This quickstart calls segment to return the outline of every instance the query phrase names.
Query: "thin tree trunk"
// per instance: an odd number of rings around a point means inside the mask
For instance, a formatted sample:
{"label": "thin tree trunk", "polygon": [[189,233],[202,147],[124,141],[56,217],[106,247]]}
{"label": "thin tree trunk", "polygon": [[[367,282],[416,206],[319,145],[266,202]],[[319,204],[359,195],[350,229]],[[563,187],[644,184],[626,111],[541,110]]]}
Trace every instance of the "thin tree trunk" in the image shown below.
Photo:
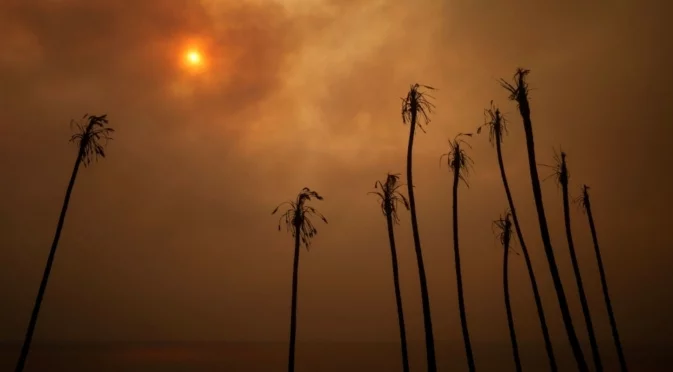
{"label": "thin tree trunk", "polygon": [[456,275],[457,279],[457,286],[458,300],[462,330],[469,371],[474,372],[475,370],[475,364],[469,334],[464,299],[461,268],[459,248],[458,225],[458,188],[460,169],[454,169],[453,192],[453,237]]}
{"label": "thin tree trunk", "polygon": [[416,126],[417,114],[415,110],[411,110],[410,132],[407,156],[407,182],[410,210],[413,236],[418,268],[422,303],[426,346],[427,366],[429,372],[437,372],[433,331],[428,289],[422,253],[416,211],[412,175],[412,165],[413,143]]}
{"label": "thin tree trunk", "polygon": [[66,192],[64,201],[58,222],[55,234],[41,282],[24,341],[18,362],[15,369],[16,372],[23,372],[29,352],[41,305],[45,292],[55,256],[56,251],[65,220],[66,214],[78,171],[84,154],[81,147],[80,148]]}
{"label": "thin tree trunk", "polygon": [[615,318],[612,307],[605,273],[600,250],[597,238],[597,235],[591,208],[588,192],[585,196],[585,204],[595,252],[599,269],[600,276],[604,298],[608,313],[613,337],[616,347],[620,364],[620,370],[623,372],[627,372],[627,366],[620,339]]}
{"label": "thin tree trunk", "polygon": [[585,292],[573,240],[571,226],[569,204],[568,186],[567,182],[562,182],[563,202],[565,228],[566,236],[575,278],[578,290],[581,305],[589,338],[595,367],[598,372],[603,371],[603,368],[596,338],[591,317],[590,311]]}
{"label": "thin tree trunk", "polygon": [[391,211],[386,211],[386,216],[390,246],[391,250],[392,266],[395,292],[398,317],[400,332],[401,351],[402,355],[403,372],[409,372],[409,366],[407,346],[406,333],[400,286],[398,264],[392,217]]}
{"label": "thin tree trunk", "polygon": [[573,325],[570,311],[556,262],[552,246],[543,204],[541,188],[537,168],[533,130],[530,114],[530,109],[527,100],[518,103],[523,122],[526,138],[529,168],[531,177],[531,182],[540,229],[546,256],[559,304],[565,328],[578,368],[580,372],[588,372],[589,370],[576,333]]}
{"label": "thin tree trunk", "polygon": [[291,310],[290,340],[289,345],[288,368],[288,372],[294,372],[295,358],[296,328],[297,293],[299,263],[300,243],[300,226],[296,226],[295,237],[295,243],[293,267],[292,291]]}
{"label": "thin tree trunk", "polygon": [[496,130],[496,145],[497,155],[501,176],[503,183],[517,236],[523,253],[532,287],[535,302],[544,340],[546,352],[549,360],[550,368],[551,372],[557,372],[558,369],[554,354],[544,311],[530,256],[524,240],[511,193],[506,175],[504,163],[502,155],[500,133]]}
{"label": "thin tree trunk", "polygon": [[508,238],[504,245],[503,277],[504,289],[505,303],[506,309],[513,354],[517,372],[522,372],[522,367],[519,352],[518,345],[514,323],[510,300],[508,276],[508,265],[510,245],[509,239]]}

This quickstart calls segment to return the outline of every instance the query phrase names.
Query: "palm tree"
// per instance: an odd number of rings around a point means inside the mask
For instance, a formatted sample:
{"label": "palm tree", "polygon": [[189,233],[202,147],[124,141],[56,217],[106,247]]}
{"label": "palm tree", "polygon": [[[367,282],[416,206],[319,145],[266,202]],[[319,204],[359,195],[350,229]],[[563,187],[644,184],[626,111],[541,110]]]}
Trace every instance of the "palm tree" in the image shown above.
{"label": "palm tree", "polygon": [[427,125],[430,120],[428,115],[431,113],[434,106],[429,100],[432,96],[421,90],[421,88],[433,90],[434,88],[427,86],[414,83],[411,87],[406,97],[402,99],[402,119],[404,124],[410,123],[410,132],[407,153],[407,183],[413,238],[418,267],[424,322],[428,372],[436,372],[437,368],[436,363],[434,340],[429,297],[420,240],[413,187],[412,167],[413,144],[416,126],[423,131],[422,122]]}
{"label": "palm tree", "polygon": [[510,300],[508,276],[508,266],[510,246],[512,235],[512,222],[510,219],[511,215],[508,211],[503,218],[502,216],[497,220],[493,222],[494,226],[498,231],[497,235],[504,249],[503,270],[503,280],[505,304],[510,335],[512,345],[513,355],[517,372],[521,372],[522,370],[521,362],[518,347]]}
{"label": "palm tree", "polygon": [[280,204],[273,210],[272,215],[276,213],[282,205],[287,205],[288,209],[282,214],[279,220],[278,228],[279,232],[283,223],[295,239],[294,244],[293,278],[292,285],[291,318],[288,372],[294,372],[294,366],[296,331],[297,286],[298,280],[298,270],[300,246],[302,242],[307,250],[309,250],[312,238],[318,233],[310,218],[317,215],[323,222],[327,223],[327,219],[313,207],[306,205],[306,202],[310,201],[314,198],[318,200],[323,200],[323,197],[316,192],[305,187],[299,193],[295,201],[287,201]]}
{"label": "palm tree", "polygon": [[379,199],[382,212],[386,218],[391,252],[393,276],[399,325],[403,368],[403,372],[409,372],[409,367],[404,316],[402,304],[402,300],[399,281],[399,274],[394,231],[394,225],[399,223],[397,212],[400,201],[406,209],[409,210],[409,204],[405,196],[397,190],[403,185],[398,183],[400,175],[388,173],[385,183],[376,180],[375,189],[380,190],[368,193],[377,195]]}
{"label": "palm tree", "polygon": [[602,371],[603,369],[589,307],[584,288],[583,283],[574,245],[571,227],[568,184],[569,182],[569,174],[566,161],[566,153],[561,150],[560,157],[555,154],[556,165],[554,175],[557,182],[562,188],[564,217],[566,236],[576,283],[582,308],[590,343],[595,367],[597,371]]}
{"label": "palm tree", "polygon": [[70,122],[76,124],[76,133],[70,138],[70,142],[75,143],[78,147],[78,152],[73,171],[66,192],[55,234],[45,268],[31,316],[29,324],[15,371],[20,372],[24,370],[25,365],[29,352],[41,305],[46,289],[55,256],[56,251],[65,220],[65,218],[71,196],[80,165],[88,166],[99,157],[104,158],[105,156],[104,147],[115,129],[105,127],[108,123],[107,114],[100,115],[102,116],[86,115],[81,120],[87,119],[86,124],[77,122]]}
{"label": "palm tree", "polygon": [[[503,159],[501,146],[503,141],[503,136],[508,133],[506,118],[500,113],[499,109],[494,107],[491,101],[491,108],[485,111],[488,116],[487,122],[484,125],[489,127],[489,141],[496,146],[496,152],[502,180],[509,206],[510,213],[520,246],[522,250],[531,284],[535,302],[544,340],[546,350],[549,361],[551,371],[554,372],[558,371],[544,311],[530,256],[524,240],[514,204],[506,173]],[[479,133],[482,127],[478,127],[478,133]]]}
{"label": "palm tree", "polygon": [[460,137],[465,136],[472,136],[472,134],[461,134],[457,135],[454,139],[449,141],[449,152],[440,156],[440,162],[443,157],[447,156],[449,168],[453,173],[453,190],[452,194],[453,200],[453,242],[457,283],[458,300],[462,330],[468,365],[470,372],[475,372],[475,364],[468,329],[464,299],[461,267],[459,247],[458,224],[458,185],[461,180],[469,187],[466,178],[473,163],[469,156],[465,152],[461,145],[471,146]]}
{"label": "palm tree", "polygon": [[519,112],[522,117],[526,139],[529,167],[532,187],[541,235],[545,252],[560,308],[565,328],[574,356],[580,372],[588,372],[588,367],[572,322],[572,319],[553,251],[547,222],[545,214],[540,183],[537,168],[534,139],[528,96],[528,85],[525,79],[530,70],[518,68],[515,74],[513,85],[501,78],[500,84],[511,93],[508,99],[517,101]]}
{"label": "palm tree", "polygon": [[620,339],[614,314],[612,307],[606,278],[600,250],[597,238],[596,230],[592,213],[591,204],[587,185],[583,185],[582,190],[582,195],[576,201],[580,204],[587,215],[590,228],[600,276],[604,298],[606,304],[613,337],[617,351],[620,364],[620,368],[622,372],[627,372],[627,367]]}

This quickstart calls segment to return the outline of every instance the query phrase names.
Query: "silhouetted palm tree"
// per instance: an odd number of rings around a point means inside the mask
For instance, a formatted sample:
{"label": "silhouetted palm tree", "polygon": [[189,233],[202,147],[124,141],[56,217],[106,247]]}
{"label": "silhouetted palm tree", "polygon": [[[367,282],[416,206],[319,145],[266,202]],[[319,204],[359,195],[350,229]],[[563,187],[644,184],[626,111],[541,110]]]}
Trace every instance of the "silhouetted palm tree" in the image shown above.
{"label": "silhouetted palm tree", "polygon": [[581,305],[591,347],[594,362],[596,370],[600,372],[603,369],[589,307],[584,288],[583,283],[574,245],[571,226],[570,214],[569,191],[569,173],[567,167],[565,152],[561,151],[560,156],[556,155],[554,157],[556,161],[554,176],[555,176],[557,183],[561,186],[562,190],[564,219],[566,236],[576,283],[578,290]]}
{"label": "silhouetted palm tree", "polygon": [[311,240],[318,232],[309,217],[317,216],[327,224],[327,219],[313,207],[306,205],[306,202],[311,201],[313,197],[318,200],[324,200],[317,192],[313,191],[308,188],[304,188],[298,195],[295,201],[288,201],[280,204],[273,210],[272,215],[278,212],[279,208],[284,205],[288,205],[289,208],[281,215],[278,226],[279,232],[284,221],[287,229],[291,233],[295,240],[294,249],[293,274],[292,287],[291,313],[290,338],[288,368],[289,372],[294,372],[295,343],[296,339],[296,318],[297,296],[298,270],[300,245],[303,243],[307,250],[310,248]]}
{"label": "silhouetted palm tree", "polygon": [[513,85],[501,78],[501,85],[510,92],[509,99],[517,101],[519,112],[522,117],[526,139],[530,174],[537,215],[546,256],[559,304],[565,328],[578,368],[582,372],[588,372],[588,367],[572,322],[571,315],[556,262],[552,246],[542,198],[540,183],[537,168],[533,130],[528,95],[528,85],[525,79],[530,71],[520,68],[515,72]]}
{"label": "silhouetted palm tree", "polygon": [[522,369],[515,329],[511,306],[510,300],[508,274],[508,266],[510,246],[512,235],[512,223],[510,219],[510,214],[508,211],[503,218],[502,215],[498,220],[494,221],[494,226],[497,230],[498,237],[504,249],[503,270],[503,280],[505,304],[510,335],[512,345],[513,355],[517,372],[521,372]]}
{"label": "silhouetted palm tree", "polygon": [[421,247],[415,203],[413,188],[412,166],[413,144],[416,126],[423,131],[421,120],[427,125],[430,120],[428,115],[431,113],[434,106],[428,99],[433,97],[424,92],[419,89],[424,88],[432,90],[435,88],[427,86],[414,83],[411,87],[406,97],[402,99],[402,115],[403,123],[410,123],[410,133],[407,154],[407,183],[413,238],[418,268],[423,312],[426,347],[427,362],[428,372],[435,372],[437,370],[431,313],[427,283]]}
{"label": "silhouetted palm tree", "polygon": [[78,147],[78,152],[73,171],[66,192],[55,234],[40,285],[20,355],[15,371],[19,372],[23,371],[30,348],[39,312],[48,281],[64,222],[70,199],[78,172],[81,163],[86,167],[96,160],[100,157],[105,158],[104,147],[114,130],[105,126],[109,123],[106,114],[99,116],[89,115],[84,115],[83,120],[87,119],[86,124],[80,123],[75,123],[77,127],[77,132],[71,137],[70,142],[76,143]]}
{"label": "silhouetted palm tree", "polygon": [[[491,101],[491,108],[485,111],[489,118],[485,124],[489,129],[489,141],[496,146],[496,152],[502,180],[508,202],[511,215],[519,243],[525,259],[528,273],[530,279],[535,302],[544,340],[546,350],[552,372],[558,371],[557,365],[553,351],[551,340],[541,299],[530,256],[524,240],[514,204],[513,199],[506,174],[503,158],[501,145],[503,141],[503,136],[507,134],[507,122],[504,116],[500,113],[499,109],[494,107]],[[478,132],[482,129],[480,126]]]}
{"label": "silhouetted palm tree", "polygon": [[453,205],[453,242],[457,283],[458,302],[463,336],[469,370],[475,372],[475,364],[469,334],[466,316],[462,279],[461,264],[460,260],[458,226],[458,185],[461,180],[469,187],[466,178],[473,163],[461,146],[464,145],[471,146],[460,137],[465,136],[472,136],[472,134],[458,134],[454,139],[449,141],[449,152],[440,157],[440,162],[442,157],[447,156],[449,168],[454,173],[452,195]]}
{"label": "silhouetted palm tree", "polygon": [[397,210],[400,202],[409,211],[409,205],[407,199],[398,190],[402,185],[398,183],[400,175],[388,173],[385,183],[377,180],[374,188],[381,191],[369,192],[378,196],[381,204],[381,210],[386,218],[387,224],[388,234],[391,251],[392,265],[396,301],[400,331],[400,335],[403,369],[404,372],[409,372],[409,367],[405,325],[401,294],[399,282],[399,274],[394,231],[394,224],[399,224],[399,219],[397,214]]}
{"label": "silhouetted palm tree", "polygon": [[592,212],[590,199],[588,191],[589,187],[587,185],[583,185],[582,190],[582,195],[576,199],[579,204],[580,204],[587,215],[590,228],[601,280],[602,288],[610,323],[613,337],[617,351],[620,364],[620,368],[622,372],[627,372],[627,367],[619,335],[610,297],[605,273],[600,250],[597,238],[597,235]]}

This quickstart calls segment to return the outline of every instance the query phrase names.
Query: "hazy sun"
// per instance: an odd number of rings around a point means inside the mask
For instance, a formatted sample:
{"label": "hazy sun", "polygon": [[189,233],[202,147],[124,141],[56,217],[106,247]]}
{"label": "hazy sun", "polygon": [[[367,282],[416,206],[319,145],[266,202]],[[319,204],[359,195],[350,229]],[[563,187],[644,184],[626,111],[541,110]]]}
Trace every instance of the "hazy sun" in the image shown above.
{"label": "hazy sun", "polygon": [[187,63],[192,66],[200,66],[202,63],[202,57],[201,53],[197,50],[188,50],[185,55],[185,58]]}

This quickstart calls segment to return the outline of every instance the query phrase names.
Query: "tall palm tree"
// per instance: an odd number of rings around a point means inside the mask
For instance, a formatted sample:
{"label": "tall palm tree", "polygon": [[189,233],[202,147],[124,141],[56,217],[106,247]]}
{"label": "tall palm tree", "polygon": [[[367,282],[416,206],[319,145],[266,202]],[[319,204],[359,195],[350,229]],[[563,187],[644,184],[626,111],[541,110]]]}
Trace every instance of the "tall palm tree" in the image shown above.
{"label": "tall palm tree", "polygon": [[400,202],[409,211],[409,204],[405,196],[398,190],[402,185],[398,183],[400,174],[388,174],[385,182],[376,181],[375,186],[376,191],[368,193],[378,196],[382,212],[386,218],[387,224],[388,234],[391,252],[393,276],[399,325],[403,368],[403,372],[409,372],[409,366],[407,346],[405,325],[401,293],[400,289],[398,264],[394,232],[394,225],[399,223],[397,211]]}
{"label": "tall palm tree", "polygon": [[80,165],[89,166],[92,161],[96,161],[99,157],[104,158],[105,154],[104,147],[114,131],[114,129],[107,127],[108,121],[106,114],[100,116],[86,115],[81,120],[87,119],[85,123],[73,122],[76,126],[76,132],[69,140],[78,146],[78,153],[66,192],[55,234],[45,268],[21,351],[15,370],[17,372],[23,372],[29,352],[41,305],[46,289],[59,241],[70,199],[73,190]]}
{"label": "tall palm tree", "polygon": [[588,334],[595,367],[598,372],[602,371],[603,369],[588,302],[586,296],[574,245],[571,227],[569,195],[569,174],[566,161],[566,153],[561,150],[560,157],[556,154],[554,157],[556,161],[554,176],[555,176],[557,184],[561,186],[562,190],[564,219],[566,236],[576,283],[578,289],[579,297]]}
{"label": "tall palm tree", "polygon": [[279,232],[281,229],[281,225],[285,224],[288,232],[290,232],[294,238],[294,253],[291,308],[290,337],[288,367],[288,372],[293,372],[294,368],[296,333],[297,284],[298,282],[298,272],[300,245],[303,243],[307,250],[310,248],[311,240],[318,232],[310,218],[316,216],[320,218],[323,222],[327,223],[327,219],[313,207],[306,204],[314,198],[318,200],[323,200],[323,197],[316,192],[305,187],[299,193],[295,201],[287,201],[280,204],[273,210],[272,215],[276,213],[282,205],[287,205],[288,209],[280,216],[278,227]]}
{"label": "tall palm tree", "polygon": [[552,246],[542,198],[541,188],[537,168],[533,130],[528,94],[528,85],[525,79],[530,70],[520,68],[515,72],[513,85],[501,78],[500,84],[510,93],[509,99],[517,102],[519,111],[523,121],[526,138],[529,168],[533,193],[544,249],[558,300],[566,332],[579,370],[583,372],[588,372],[588,366],[583,353],[573,324],[571,315],[555,258]]}
{"label": "tall palm tree", "polygon": [[598,265],[601,283],[612,332],[613,337],[617,351],[620,364],[620,370],[623,372],[627,372],[627,367],[619,335],[610,297],[599,245],[591,207],[590,197],[588,192],[589,188],[587,185],[583,185],[582,190],[582,195],[577,200],[587,215]]}
{"label": "tall palm tree", "polygon": [[510,247],[512,235],[512,222],[510,219],[511,215],[508,211],[503,218],[502,216],[497,220],[493,222],[494,226],[497,230],[497,235],[504,249],[503,270],[503,280],[505,304],[510,335],[512,345],[513,355],[517,372],[521,372],[522,368],[517,339],[514,324],[510,300],[508,274],[508,267]]}
{"label": "tall palm tree", "polygon": [[473,163],[471,159],[466,153],[462,146],[464,145],[470,147],[469,143],[465,142],[461,137],[466,136],[472,136],[472,134],[461,134],[457,135],[454,139],[449,141],[449,152],[440,157],[440,162],[443,157],[447,156],[449,168],[453,173],[453,187],[452,191],[453,205],[453,243],[457,284],[458,301],[460,313],[460,317],[469,371],[475,372],[475,366],[468,328],[465,308],[459,247],[458,222],[458,185],[461,180],[469,187],[466,178]]}
{"label": "tall palm tree", "polygon": [[[502,148],[503,136],[508,133],[507,125],[507,121],[498,108],[494,107],[491,101],[491,108],[485,111],[488,118],[485,124],[489,129],[489,141],[495,145],[500,172],[508,203],[511,216],[518,240],[522,250],[531,284],[538,315],[551,371],[554,372],[558,371],[544,311],[529,252],[525,243],[506,174],[502,153]],[[478,132],[483,128],[479,127]]]}
{"label": "tall palm tree", "polygon": [[437,368],[436,363],[435,349],[429,296],[420,240],[413,187],[412,166],[413,144],[416,127],[424,131],[422,124],[428,124],[430,120],[428,115],[431,113],[434,106],[429,100],[432,96],[420,88],[432,90],[435,88],[418,84],[411,85],[406,97],[402,99],[402,119],[404,124],[410,123],[410,132],[407,153],[407,162],[406,166],[407,176],[407,183],[413,238],[418,267],[423,313],[426,346],[427,366],[429,372],[436,372]]}

